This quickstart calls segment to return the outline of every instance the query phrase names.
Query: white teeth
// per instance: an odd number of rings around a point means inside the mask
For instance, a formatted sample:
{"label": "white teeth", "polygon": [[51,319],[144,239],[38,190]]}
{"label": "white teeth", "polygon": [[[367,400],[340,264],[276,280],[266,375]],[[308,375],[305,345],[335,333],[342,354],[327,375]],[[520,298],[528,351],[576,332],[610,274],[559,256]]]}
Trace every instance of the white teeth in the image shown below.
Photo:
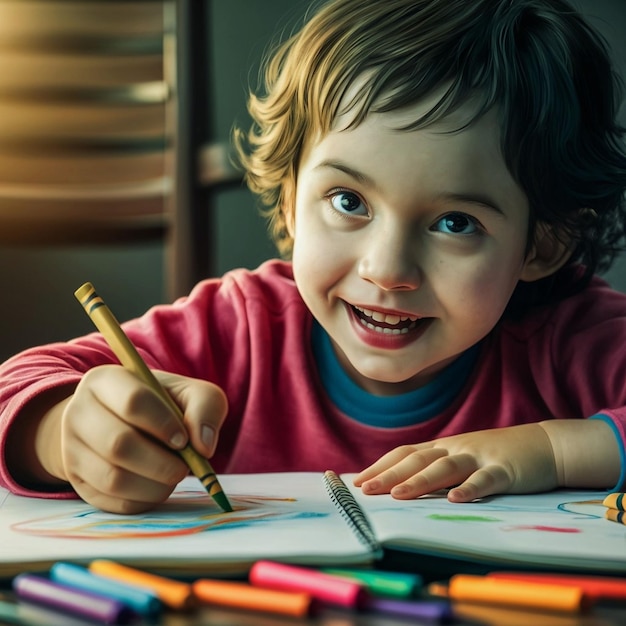
{"label": "white teeth", "polygon": [[394,335],[405,334],[409,332],[409,329],[411,329],[415,326],[415,322],[411,324],[410,327],[406,327],[401,329],[395,328],[397,329],[385,328],[376,326],[361,319],[360,322],[369,329],[370,329],[382,334],[392,334]]}
{"label": "white teeth", "polygon": [[[377,322],[395,326],[401,322],[405,322],[409,320],[414,323],[419,318],[416,316],[403,316],[386,314],[382,312],[361,308],[357,306],[354,307],[366,316]],[[375,327],[362,319],[363,324],[378,330],[383,331],[391,331],[396,329],[379,329],[379,327]],[[407,332],[408,329],[398,330],[398,333],[403,332]]]}

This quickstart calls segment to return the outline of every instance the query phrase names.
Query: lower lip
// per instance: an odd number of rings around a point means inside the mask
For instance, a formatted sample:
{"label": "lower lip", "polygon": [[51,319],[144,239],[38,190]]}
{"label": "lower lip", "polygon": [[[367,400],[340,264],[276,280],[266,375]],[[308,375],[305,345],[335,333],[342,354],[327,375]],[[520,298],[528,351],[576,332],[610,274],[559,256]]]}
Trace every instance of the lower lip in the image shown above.
{"label": "lower lip", "polygon": [[351,324],[360,340],[364,343],[375,348],[390,350],[398,350],[404,348],[418,339],[422,336],[430,324],[431,319],[426,319],[418,322],[416,327],[403,334],[390,334],[376,331],[363,325],[360,319],[348,304],[347,306],[349,319]]}

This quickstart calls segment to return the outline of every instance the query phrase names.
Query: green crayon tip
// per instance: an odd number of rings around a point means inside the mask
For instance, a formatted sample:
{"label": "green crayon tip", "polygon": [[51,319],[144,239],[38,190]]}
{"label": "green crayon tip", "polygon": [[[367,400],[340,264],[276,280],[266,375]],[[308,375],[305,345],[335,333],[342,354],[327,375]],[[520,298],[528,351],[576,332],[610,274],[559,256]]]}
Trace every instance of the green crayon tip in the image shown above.
{"label": "green crayon tip", "polygon": [[227,497],[221,490],[220,492],[215,493],[211,495],[215,501],[221,508],[225,512],[233,512],[233,509]]}

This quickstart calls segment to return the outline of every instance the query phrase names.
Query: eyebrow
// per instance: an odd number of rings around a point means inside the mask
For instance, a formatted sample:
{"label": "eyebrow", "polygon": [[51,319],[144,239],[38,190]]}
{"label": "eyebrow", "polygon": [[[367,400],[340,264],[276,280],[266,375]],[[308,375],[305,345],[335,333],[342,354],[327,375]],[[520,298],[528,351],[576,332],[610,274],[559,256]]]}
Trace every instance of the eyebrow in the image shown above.
{"label": "eyebrow", "polygon": [[[498,203],[487,194],[474,192],[444,192],[440,196],[444,201],[466,203],[482,206],[503,216],[506,215]],[[373,188],[377,187],[376,182],[368,175],[360,171],[353,168],[342,161],[334,160],[324,160],[315,166],[314,170],[329,168],[337,170],[342,172],[364,185]]]}
{"label": "eyebrow", "polygon": [[324,160],[317,165],[314,169],[320,169],[329,168],[338,170],[346,174],[365,186],[376,187],[375,181],[368,175],[360,171],[353,168],[341,161],[333,160]]}
{"label": "eyebrow", "polygon": [[445,200],[456,202],[466,203],[479,205],[494,211],[502,216],[506,216],[505,212],[501,208],[496,201],[486,194],[470,192],[471,193],[463,193],[445,192],[440,196]]}

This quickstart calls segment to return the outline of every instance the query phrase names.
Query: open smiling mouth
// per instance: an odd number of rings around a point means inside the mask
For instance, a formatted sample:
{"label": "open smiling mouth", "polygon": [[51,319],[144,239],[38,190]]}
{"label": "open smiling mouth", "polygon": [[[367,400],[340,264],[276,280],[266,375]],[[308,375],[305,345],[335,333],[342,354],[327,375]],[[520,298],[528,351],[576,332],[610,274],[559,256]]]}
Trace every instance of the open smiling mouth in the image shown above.
{"label": "open smiling mouth", "polygon": [[419,321],[429,318],[420,318],[416,316],[403,316],[392,314],[388,314],[359,307],[354,305],[350,305],[354,314],[362,325],[369,329],[382,334],[397,335],[407,334],[417,327]]}

